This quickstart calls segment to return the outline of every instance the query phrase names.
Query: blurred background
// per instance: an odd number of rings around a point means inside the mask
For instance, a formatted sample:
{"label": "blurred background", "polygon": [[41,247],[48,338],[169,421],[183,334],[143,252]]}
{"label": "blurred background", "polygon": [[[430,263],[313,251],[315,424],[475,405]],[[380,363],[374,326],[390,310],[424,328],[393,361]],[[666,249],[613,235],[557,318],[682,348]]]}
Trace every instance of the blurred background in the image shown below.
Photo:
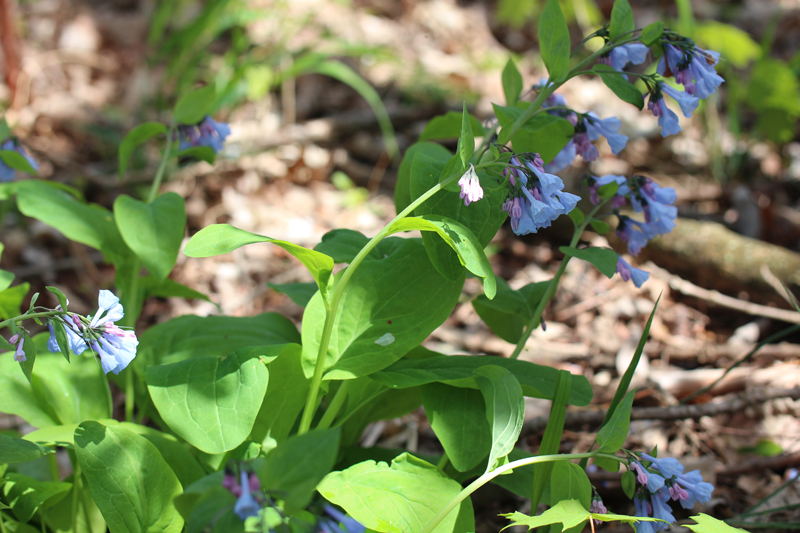
{"label": "blurred background", "polygon": [[[401,156],[433,117],[466,105],[481,121],[493,118],[491,102],[504,102],[500,73],[509,56],[516,60],[528,88],[547,75],[538,56],[537,19],[543,0],[204,0],[0,0],[0,103],[10,126],[39,164],[38,175],[17,178],[53,180],[78,188],[88,200],[110,208],[118,194],[145,195],[159,161],[158,142],[137,149],[124,180],[117,175],[117,147],[130,128],[149,120],[168,121],[176,98],[200,84],[214,84],[218,95],[216,119],[230,124],[232,133],[215,165],[185,161],[172,168],[164,187],[186,198],[189,235],[210,224],[222,222],[312,248],[328,230],[344,226],[373,236],[394,214],[392,195]],[[596,77],[575,78],[560,90],[574,109],[620,118],[629,143],[618,159],[602,141],[599,160],[587,165],[579,159],[561,175],[575,194],[584,175],[642,173],[678,191],[679,224],[674,232],[653,242],[638,259],[652,277],[640,290],[617,278],[607,280],[585,263],[572,261],[558,294],[546,312],[547,332],[536,331],[522,357],[587,375],[595,386],[596,405],[607,402],[659,294],[662,298],[636,379],[638,408],[662,408],[665,418],[634,421],[628,447],[652,448],[695,464],[718,488],[706,511],[724,519],[739,515],[792,480],[800,466],[800,337],[795,330],[800,319],[782,285],[800,295],[800,1],[631,1],[638,28],[658,20],[723,56],[718,68],[726,83],[688,119],[681,118],[683,133],[663,139],[654,117],[618,100]],[[304,309],[270,285],[311,281],[310,274],[278,247],[250,246],[211,260],[180,257],[172,278],[208,296],[208,300],[154,299],[146,301],[139,329],[185,313],[247,315],[277,310],[299,323]],[[34,292],[55,284],[68,295],[74,312],[91,313],[98,289],[113,287],[114,273],[96,250],[66,240],[58,231],[17,212],[13,197],[0,200],[1,265]],[[515,287],[552,277],[572,228],[567,221],[539,234],[517,239],[506,225],[489,248],[495,272]],[[455,314],[426,341],[429,348],[448,353],[510,354],[514,347],[491,334],[469,303],[482,289],[470,279]],[[423,451],[436,443],[428,423],[418,413],[370,428],[363,442]],[[613,0],[561,1],[575,45],[609,19]],[[784,508],[746,518],[800,529],[800,494],[791,483],[757,510]],[[495,514],[518,509],[521,501],[510,493],[488,492],[476,497],[480,531],[496,531],[505,524]],[[536,450],[549,404],[530,400],[525,445]],[[610,510],[627,513],[617,476],[593,473]],[[575,419],[563,451],[585,452],[593,440],[592,425]],[[722,378],[715,387],[691,400],[699,409],[688,417],[675,410],[678,401]],[[624,251],[617,238],[586,233],[587,241]],[[21,302],[0,302],[3,319]],[[19,418],[0,418],[3,427],[17,427]],[[586,44],[585,54],[602,46],[597,39]]]}

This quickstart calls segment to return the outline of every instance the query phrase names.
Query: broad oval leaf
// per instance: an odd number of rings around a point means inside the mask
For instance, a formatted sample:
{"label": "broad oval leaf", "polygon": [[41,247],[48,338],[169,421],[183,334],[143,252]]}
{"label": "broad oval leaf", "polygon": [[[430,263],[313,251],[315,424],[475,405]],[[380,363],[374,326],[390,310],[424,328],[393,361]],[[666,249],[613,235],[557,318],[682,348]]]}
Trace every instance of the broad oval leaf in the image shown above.
{"label": "broad oval leaf", "polygon": [[481,393],[472,389],[455,387],[439,383],[431,383],[421,387],[422,399],[426,414],[453,467],[460,472],[465,472],[476,466],[487,457],[492,447],[491,428],[486,417],[486,408]]}
{"label": "broad oval leaf", "polygon": [[112,532],[135,533],[148,531],[181,532],[184,521],[172,503],[173,498],[182,493],[180,482],[154,445],[146,439],[128,430],[117,427],[107,427],[93,420],[80,423],[75,432],[76,455],[94,500]]}
{"label": "broad oval leaf", "polygon": [[628,0],[615,0],[613,5],[609,27],[609,38],[613,41],[635,30],[635,23],[632,10]]}
{"label": "broad oval leaf", "polygon": [[136,147],[157,135],[167,133],[167,127],[163,124],[159,122],[146,122],[136,127],[129,132],[120,144],[118,152],[119,154],[119,172],[120,178],[124,177],[131,155]]}
{"label": "broad oval leaf", "polygon": [[558,0],[548,0],[539,21],[538,33],[541,56],[547,68],[550,81],[557,83],[565,79],[569,71],[570,48],[571,44],[568,27]]}
{"label": "broad oval leaf", "polygon": [[498,467],[515,446],[523,425],[525,407],[522,388],[513,374],[504,368],[496,365],[487,365],[474,370],[474,376],[483,396],[486,407],[486,418],[491,427],[492,437],[492,443],[487,468],[488,472]]}
{"label": "broad oval leaf", "polygon": [[0,150],[0,161],[7,166],[13,169],[26,172],[32,174],[36,174],[36,171],[25,156],[14,150]]}
{"label": "broad oval leaf", "polygon": [[[326,360],[326,379],[351,379],[375,372],[393,363],[422,341],[451,314],[460,294],[464,280],[450,281],[442,277],[431,265],[420,239],[403,239],[391,237],[384,240],[377,246],[381,259],[365,259],[359,266],[344,289],[336,314]],[[307,378],[313,375],[326,313],[322,299],[318,293],[311,299],[304,313],[302,336],[304,368]],[[343,271],[336,275],[341,278]]]}
{"label": "broad oval leaf", "polygon": [[[552,399],[558,374],[557,369],[524,361],[492,356],[447,356],[442,355],[423,359],[403,359],[380,371],[368,376],[390,388],[409,388],[435,382],[440,382],[463,387],[478,388],[474,378],[474,370],[486,365],[495,365],[500,366],[511,372],[518,380],[525,396]],[[584,376],[573,375],[571,388],[568,401],[571,405],[586,406],[591,402],[592,391],[588,381]]]}
{"label": "broad oval leaf", "polygon": [[[460,136],[462,124],[462,114],[454,111],[449,111],[444,115],[440,115],[433,118],[427,123],[419,138],[419,143],[411,146],[418,146],[422,141],[448,139],[456,139]],[[469,115],[469,120],[473,136],[483,136],[485,131],[479,120],[472,115]],[[440,145],[436,145],[441,147],[445,152],[446,150]],[[409,155],[410,147],[406,154]]]}
{"label": "broad oval leaf", "polygon": [[72,485],[64,482],[39,481],[27,476],[8,471],[5,475],[5,482],[2,487],[3,495],[16,516],[22,522],[28,522],[38,510],[42,510],[56,503],[66,496]]}
{"label": "broad oval leaf", "polygon": [[592,70],[600,77],[606,86],[610,89],[622,100],[635,106],[641,110],[644,106],[644,102],[641,91],[634,85],[625,79],[624,74],[613,69],[610,65],[599,64],[594,66]]}
{"label": "broad oval leaf", "polygon": [[244,356],[235,353],[222,357],[197,357],[170,365],[156,365],[146,368],[146,379],[149,392],[155,406],[163,419],[175,433],[197,448],[209,454],[223,453],[239,446],[250,434],[267,389],[268,377],[267,367],[255,356]]}
{"label": "broad oval leaf", "polygon": [[333,259],[329,256],[316,251],[307,249],[289,242],[274,239],[236,228],[227,224],[214,224],[203,229],[193,236],[184,248],[184,253],[190,257],[208,257],[228,253],[245,245],[264,242],[274,244],[284,249],[300,261],[309,271],[317,283],[321,293],[326,297],[332,282]]}
{"label": "broad oval leaf", "polygon": [[8,352],[0,354],[0,404],[4,413],[16,415],[24,419],[34,427],[43,428],[59,424],[51,410],[48,407],[46,401],[34,394],[32,387],[25,376],[18,363],[13,360],[13,353]]}
{"label": "broad oval leaf", "polygon": [[[574,127],[568,120],[544,113],[535,115],[523,124],[511,141],[516,152],[538,152],[545,163],[550,162],[564,147],[574,135]],[[511,131],[516,120],[520,119],[524,110],[518,107],[507,107],[493,104],[495,113],[504,131]]]}
{"label": "broad oval leaf", "polygon": [[[411,177],[413,161],[417,155],[421,153],[437,161],[442,161],[442,166],[451,158],[453,154],[441,145],[436,143],[428,142],[417,142],[409,147],[406,151],[398,169],[398,175],[396,184],[394,197],[396,212],[400,214],[411,202]],[[454,115],[456,122],[454,138],[459,135],[460,119],[460,114],[451,111],[447,116]],[[442,117],[437,117],[430,122],[432,122]]]}
{"label": "broad oval leaf", "polygon": [[550,481],[550,493],[552,502],[557,502],[565,500],[577,500],[585,509],[591,506],[592,486],[584,470],[577,464],[566,461],[558,461],[553,463],[552,473]]}
{"label": "broad oval leaf", "polygon": [[462,265],[466,266],[469,271],[483,279],[484,291],[489,299],[494,298],[497,289],[495,275],[482,247],[471,230],[462,224],[448,217],[436,215],[425,215],[417,217],[408,217],[398,220],[388,228],[387,234],[393,234],[398,232],[415,230],[436,232],[457,254]]}
{"label": "broad oval leaf", "polygon": [[[405,453],[393,460],[391,464],[366,461],[355,465],[343,471],[330,473],[318,486],[319,493],[331,502],[344,508],[350,516],[369,529],[382,533],[418,533],[432,520],[445,505],[461,491],[461,485],[448,477],[431,464]],[[453,533],[458,513],[454,510],[434,529],[433,533]]]}
{"label": "broad oval leaf", "polygon": [[661,20],[648,25],[643,29],[640,37],[643,44],[648,47],[653,45],[657,41],[661,38],[663,32],[664,24]]}
{"label": "broad oval leaf", "polygon": [[216,98],[216,92],[213,85],[209,85],[192,91],[181,97],[176,104],[174,111],[174,121],[179,124],[191,125],[199,123],[204,117],[212,111],[212,107]]}
{"label": "broad oval leaf", "polygon": [[185,232],[186,216],[184,200],[181,196],[173,192],[167,192],[149,204],[125,195],[118,196],[114,203],[114,215],[119,231],[126,243],[137,255],[147,269],[159,280],[164,280],[174,267]]}
{"label": "broad oval leaf", "polygon": [[504,68],[501,76],[504,94],[506,99],[506,103],[509,107],[515,105],[519,98],[523,88],[523,79],[517,67],[512,58],[509,59]]}
{"label": "broad oval leaf", "polygon": [[19,463],[31,461],[54,452],[55,451],[46,447],[27,440],[9,435],[0,434],[0,464]]}
{"label": "broad oval leaf", "polygon": [[610,278],[615,274],[618,257],[618,254],[612,250],[605,248],[592,247],[580,249],[564,246],[558,249],[566,255],[578,258],[587,261],[596,267],[601,273]]}

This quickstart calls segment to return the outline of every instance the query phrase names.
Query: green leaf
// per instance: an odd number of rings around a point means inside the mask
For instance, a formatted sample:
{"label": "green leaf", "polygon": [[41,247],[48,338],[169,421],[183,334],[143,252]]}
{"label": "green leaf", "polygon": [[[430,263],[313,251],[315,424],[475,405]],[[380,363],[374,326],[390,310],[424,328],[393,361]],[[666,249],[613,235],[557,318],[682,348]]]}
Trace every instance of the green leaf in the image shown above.
{"label": "green leaf", "polygon": [[510,453],[517,441],[523,425],[525,407],[522,389],[518,381],[511,372],[502,367],[494,365],[485,365],[474,372],[475,378],[483,396],[486,407],[486,417],[492,429],[492,442],[487,469],[487,473],[500,465],[501,461]]}
{"label": "green leaf", "polygon": [[571,44],[568,27],[558,0],[548,0],[539,20],[538,35],[541,55],[549,74],[550,81],[558,83],[565,79],[569,71],[570,48]]}
{"label": "green leaf", "polygon": [[624,515],[591,513],[584,508],[579,501],[571,499],[561,501],[540,515],[532,517],[519,512],[502,515],[512,522],[511,526],[525,526],[531,529],[553,524],[562,523],[564,530],[580,525],[590,518],[606,522],[611,521],[620,521],[631,523],[638,521],[667,523],[663,520],[647,517],[641,517]]}
{"label": "green leaf", "polygon": [[293,323],[279,313],[267,313],[251,317],[210,316],[206,317],[187,315],[175,318],[147,329],[139,338],[138,354],[132,363],[138,373],[144,374],[146,366],[174,363],[194,357],[213,356],[252,346],[268,346],[292,343],[300,344],[300,336]]}
{"label": "green leaf", "polygon": [[316,283],[309,282],[305,283],[300,282],[296,283],[277,284],[268,283],[268,286],[277,292],[287,295],[295,304],[301,307],[306,307],[313,296],[318,290]]}
{"label": "green leaf", "polygon": [[249,436],[267,389],[268,371],[265,365],[255,356],[246,357],[235,353],[222,357],[197,357],[170,365],[151,366],[147,368],[146,379],[151,398],[163,419],[176,434],[204,452],[213,454],[226,452],[239,446]]}
{"label": "green leaf", "polygon": [[[464,280],[450,281],[442,277],[431,265],[420,239],[403,239],[391,237],[382,241],[376,248],[380,259],[367,258],[360,265],[344,289],[333,325],[333,332],[327,352],[325,379],[351,379],[378,371],[392,364],[421,342],[451,314],[460,294]],[[306,308],[303,318],[302,340],[304,367],[307,377],[312,376],[319,349],[326,311],[321,296],[315,294]]]}
{"label": "green leaf", "polygon": [[616,195],[619,189],[619,185],[615,180],[609,183],[602,186],[598,189],[598,194],[599,198],[604,199],[608,199]]}
{"label": "green leaf", "polygon": [[612,454],[622,448],[627,437],[629,428],[631,411],[635,393],[635,389],[629,391],[617,406],[610,420],[601,428],[596,437],[596,441],[599,446],[598,452]]}
{"label": "green leaf", "polygon": [[781,110],[786,114],[796,116],[800,114],[800,81],[789,66],[777,59],[763,58],[756,63],[751,72],[746,92],[746,100],[749,106],[756,111],[763,112],[769,110]]}
{"label": "green leaf", "polygon": [[17,201],[20,211],[27,216],[34,218],[56,229],[69,239],[100,250],[106,258],[116,263],[124,262],[134,256],[123,240],[119,232],[112,213],[97,205],[83,203],[67,192],[44,181],[27,180],[20,183]]}
{"label": "green leaf", "polygon": [[431,383],[421,387],[422,399],[426,414],[431,425],[455,469],[462,472],[468,471],[485,459],[492,449],[491,428],[487,420],[486,407],[481,393],[473,389],[455,387],[438,383]]}
{"label": "green leaf", "polygon": [[33,369],[37,355],[37,350],[35,345],[29,336],[25,335],[24,338],[23,350],[27,359],[19,363],[19,365],[29,382],[31,382]]}
{"label": "green leaf", "polygon": [[466,168],[473,153],[475,146],[470,119],[470,115],[467,110],[465,102],[463,106],[461,132],[459,137],[457,153],[460,157],[462,164],[462,169]]}
{"label": "green leaf", "polygon": [[[449,139],[456,139],[460,137],[462,124],[462,113],[451,111],[444,115],[440,115],[431,119],[426,125],[419,137],[418,143],[411,146],[424,146],[432,143],[422,143],[422,141]],[[481,136],[485,135],[485,131],[479,120],[470,114],[469,119],[473,136]],[[410,147],[406,153],[406,157],[413,154]],[[440,145],[436,145],[444,151],[448,151]]]}
{"label": "green leaf", "polygon": [[603,235],[607,234],[610,230],[609,225],[605,222],[601,220],[591,220],[590,225],[598,234]]}
{"label": "green leaf", "polygon": [[624,492],[628,498],[633,499],[635,492],[636,476],[632,471],[628,470],[624,472],[621,478],[621,486]]}
{"label": "green leaf", "polygon": [[617,253],[612,250],[604,248],[592,247],[579,249],[563,246],[558,249],[566,255],[578,258],[589,262],[593,265],[603,274],[610,278],[615,274],[617,261],[619,257]]}
{"label": "green leaf", "polygon": [[0,404],[4,413],[20,416],[33,426],[42,428],[54,425],[58,423],[51,414],[51,407],[46,404],[45,400],[34,394],[33,389],[18,364],[13,360],[13,352],[0,354]]}
{"label": "green leaf", "polygon": [[[461,491],[461,486],[430,464],[406,453],[393,460],[391,465],[366,461],[339,472],[332,472],[319,484],[318,491],[329,501],[344,508],[348,514],[369,529],[384,533],[412,533],[421,531],[438,513],[445,505]],[[452,512],[432,531],[436,533],[453,533],[458,513]]]}
{"label": "green leaf", "polygon": [[97,422],[89,421],[80,424],[75,431],[76,454],[94,500],[112,532],[136,532],[147,531],[180,532],[184,522],[172,503],[173,498],[183,491],[175,474],[154,445],[146,439],[128,430],[117,427],[107,427]]}
{"label": "green leaf", "polygon": [[690,518],[698,524],[683,524],[689,529],[690,529],[696,533],[747,533],[747,531],[743,529],[731,526],[722,521],[705,514],[701,513]]}
{"label": "green leaf", "polygon": [[130,131],[119,145],[119,172],[120,178],[124,177],[130,158],[135,148],[157,135],[163,134],[167,134],[167,128],[164,124],[157,122],[148,122],[139,125]]}
{"label": "green leaf", "polygon": [[174,267],[185,232],[186,216],[184,201],[181,196],[173,192],[167,192],[149,204],[125,195],[118,196],[114,203],[114,215],[119,231],[126,243],[137,255],[147,269],[159,280],[164,280]]}
{"label": "green leaf", "polygon": [[622,100],[635,106],[641,110],[644,105],[644,101],[641,91],[633,84],[624,78],[624,74],[612,68],[611,66],[603,64],[597,64],[593,67],[592,71],[600,77],[606,86],[610,89]]}
{"label": "green leaf", "polygon": [[198,146],[196,147],[191,147],[177,152],[177,157],[191,159],[200,161],[204,161],[210,164],[214,164],[216,160],[216,153],[213,148],[206,146]]}
{"label": "green leaf", "polygon": [[[566,371],[559,370],[548,421],[537,455],[546,455],[555,454],[559,452],[566,415],[566,407],[571,390],[572,374]],[[545,489],[552,478],[553,462],[548,462],[537,465],[533,486],[532,509],[536,508],[540,502]],[[565,530],[570,527],[564,524]]]}
{"label": "green leaf", "polygon": [[16,516],[22,522],[28,522],[38,510],[47,508],[61,500],[71,488],[71,483],[47,481],[38,481],[27,476],[8,471],[5,475],[6,480],[2,487],[3,495]]}
{"label": "green leaf", "polygon": [[571,211],[568,215],[575,225],[576,227],[584,221],[585,217],[584,213],[580,209],[576,207]]}
{"label": "green leaf", "polygon": [[289,435],[298,416],[304,407],[307,394],[310,387],[310,381],[304,374],[302,364],[302,350],[298,344],[284,345],[284,350],[274,362],[269,365],[270,378],[261,408],[258,413],[251,434],[251,438],[259,442],[263,441],[268,435],[279,443],[284,441]]}
{"label": "green leaf", "polygon": [[65,310],[67,309],[67,299],[63,292],[56,287],[50,286],[46,286],[47,290],[56,296],[62,309]]}
{"label": "green leaf", "polygon": [[697,42],[705,48],[720,52],[723,58],[733,66],[739,68],[747,67],[749,63],[762,56],[762,47],[750,37],[748,33],[732,25],[711,20],[697,24],[694,36]]}
{"label": "green leaf", "polygon": [[[186,518],[186,533],[244,533],[245,529],[244,524],[241,520],[233,511],[236,501],[236,497],[221,485],[221,479],[216,486],[211,488],[204,493],[194,498],[195,504]],[[183,494],[177,498],[184,498]]]}
{"label": "green leaf", "polygon": [[[355,230],[341,228],[335,229],[323,235],[321,242],[315,246],[314,250],[332,257],[335,263],[350,263],[356,256],[368,243],[370,239],[365,236],[361,233]],[[375,259],[381,258],[374,249],[366,256]]]}
{"label": "green leaf", "polygon": [[[450,152],[440,144],[428,142],[417,142],[408,148],[399,166],[394,198],[396,211],[398,213],[402,212],[411,202],[411,173],[413,162],[416,156],[421,153],[434,160],[445,163],[453,156]],[[445,117],[453,115],[455,122],[455,133],[451,136],[455,138],[460,134],[461,115],[454,112],[449,112]],[[430,122],[432,123],[442,117],[436,117]],[[447,131],[451,131],[449,125]]]}
{"label": "green leaf", "polygon": [[483,279],[484,292],[489,299],[495,298],[496,290],[496,282],[494,273],[482,247],[470,229],[458,222],[445,216],[433,215],[425,215],[418,217],[408,217],[401,219],[390,225],[387,231],[388,235],[404,231],[418,230],[435,232],[457,253],[459,260],[469,271]]}
{"label": "green leaf", "polygon": [[0,319],[4,320],[21,315],[21,305],[30,290],[30,285],[27,281],[22,284],[0,291]]}
{"label": "green leaf", "polygon": [[216,92],[213,85],[207,85],[207,86],[194,90],[184,95],[178,100],[174,109],[174,121],[179,124],[192,125],[199,123],[205,116],[211,112],[216,99]]}
{"label": "green leaf", "polygon": [[32,174],[36,174],[36,171],[25,156],[14,150],[0,150],[0,159],[5,165],[14,169]]}
{"label": "green leaf", "polygon": [[609,37],[611,41],[615,41],[622,36],[635,30],[635,23],[632,11],[630,6],[628,0],[615,0],[612,9],[609,28]]}
{"label": "green leaf", "polygon": [[644,45],[649,47],[653,45],[656,41],[660,40],[663,32],[664,25],[662,21],[657,21],[646,26],[642,31],[640,39]]}
{"label": "green leaf", "polygon": [[[474,378],[474,370],[486,365],[497,365],[509,370],[519,381],[525,396],[549,399],[553,398],[558,372],[555,368],[538,365],[524,361],[492,356],[450,356],[439,355],[424,359],[403,359],[369,377],[391,388],[408,388],[438,382],[469,388],[478,388]],[[584,376],[572,376],[572,386],[569,396],[569,403],[578,406],[588,405],[592,397],[591,387]]]}
{"label": "green leaf", "polygon": [[19,463],[31,461],[55,452],[53,450],[27,440],[0,433],[0,464],[5,463]]}
{"label": "green leaf", "polygon": [[[511,140],[516,152],[539,152],[545,163],[549,162],[558,154],[574,135],[574,127],[567,119],[544,113],[534,116],[524,124]],[[515,121],[523,114],[523,109],[516,107],[505,107],[493,104],[495,113],[503,130],[511,131]]]}
{"label": "green leaf", "polygon": [[480,295],[472,300],[472,304],[479,316],[497,336],[509,343],[516,344],[520,339],[525,325],[532,313],[522,293],[512,290],[502,278],[497,278],[497,293],[491,301],[484,295]]}
{"label": "green leaf", "polygon": [[15,277],[13,273],[4,270],[0,270],[0,292],[4,291],[10,286],[13,281]]}
{"label": "green leaf", "polygon": [[512,106],[516,104],[521,94],[523,87],[523,79],[513,59],[509,58],[502,72],[502,83],[507,106]]}
{"label": "green leaf", "polygon": [[188,257],[208,257],[228,253],[245,245],[264,242],[272,243],[282,248],[298,259],[309,271],[315,279],[322,295],[326,297],[332,283],[332,271],[334,264],[333,258],[322,253],[304,248],[289,242],[274,239],[236,228],[227,224],[214,224],[203,229],[194,235],[186,245],[184,252]]}
{"label": "green leaf", "polygon": [[0,141],[4,141],[11,136],[11,131],[6,121],[5,116],[1,116],[0,119]]}
{"label": "green leaf", "polygon": [[285,509],[290,515],[305,508],[311,500],[317,486],[332,469],[336,461],[339,445],[341,428],[335,428],[322,431],[315,431],[292,437],[269,452],[264,463],[257,466],[256,471],[263,490],[280,492],[285,502]]}
{"label": "green leaf", "polygon": [[584,470],[577,464],[566,461],[558,461],[553,463],[551,482],[551,501],[556,502],[564,500],[576,500],[585,508],[590,507],[592,494],[592,486]]}
{"label": "green leaf", "polygon": [[163,280],[159,280],[151,276],[142,276],[139,280],[139,285],[146,295],[163,298],[174,297],[189,299],[200,299],[210,301],[208,296],[173,280],[168,278]]}

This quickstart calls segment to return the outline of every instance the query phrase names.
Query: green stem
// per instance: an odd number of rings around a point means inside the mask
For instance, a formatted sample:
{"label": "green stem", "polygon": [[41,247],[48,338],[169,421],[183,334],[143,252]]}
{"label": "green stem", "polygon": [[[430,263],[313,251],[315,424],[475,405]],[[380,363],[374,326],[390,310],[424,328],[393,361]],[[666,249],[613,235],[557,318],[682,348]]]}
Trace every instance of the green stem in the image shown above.
{"label": "green stem", "polygon": [[[560,279],[564,272],[571,256],[566,256],[559,267],[555,275],[551,280],[534,313],[528,323],[511,356],[511,359],[517,359],[524,348],[527,341],[534,330],[539,326],[541,317],[546,306],[555,293]],[[574,234],[570,243],[570,247],[575,247],[584,231],[597,212],[604,204],[608,200],[604,200],[594,207],[584,221],[576,226]]]}
{"label": "green stem", "polygon": [[59,472],[58,463],[55,454],[47,454],[48,465],[50,470],[50,474],[53,481],[58,482],[60,481],[60,476]]}
{"label": "green stem", "polygon": [[[398,221],[408,216],[419,206],[441,190],[455,181],[461,176],[460,172],[450,176],[427,191],[408,206],[373,237],[360,251],[343,273],[334,289],[329,306],[326,310],[326,316],[311,385],[298,430],[299,436],[309,431],[316,409],[317,400],[325,366],[325,362],[335,319],[340,301],[347,283],[359,265],[368,255],[389,233],[389,229]],[[474,165],[476,170],[487,166],[491,163]]]}
{"label": "green stem", "polygon": [[481,476],[465,488],[444,507],[426,526],[421,533],[429,533],[445,518],[464,500],[479,488],[498,476],[512,469],[533,464],[557,461],[565,461],[575,459],[581,459],[585,457],[601,457],[616,460],[624,464],[627,460],[614,455],[598,453],[582,453],[580,454],[563,454],[547,455],[532,457],[511,462]]}
{"label": "green stem", "polygon": [[14,322],[34,318],[49,318],[55,316],[62,315],[65,313],[62,311],[49,311],[45,312],[42,312],[25,314],[9,319],[0,322],[0,329],[7,326]]}
{"label": "green stem", "polygon": [[[127,422],[134,423],[134,411],[135,395],[134,378],[132,370],[126,373],[125,386],[125,393],[126,397],[125,406],[125,418]],[[131,398],[130,402],[127,398]]]}
{"label": "green stem", "polygon": [[72,507],[73,532],[77,533],[78,511],[78,500],[81,474],[80,467],[76,459],[73,468],[73,484]]}
{"label": "green stem", "polygon": [[317,429],[327,429],[333,422],[347,399],[348,386],[351,381],[347,380],[342,381],[330,404],[324,414],[317,427]]}
{"label": "green stem", "polygon": [[170,157],[170,153],[172,145],[174,133],[176,127],[174,123],[170,125],[170,127],[167,136],[166,146],[163,154],[148,196],[147,203],[152,203],[157,198],[161,183],[165,174],[167,165]]}
{"label": "green stem", "polygon": [[440,460],[437,464],[437,469],[443,471],[446,467],[449,462],[449,458],[446,452],[445,450]]}

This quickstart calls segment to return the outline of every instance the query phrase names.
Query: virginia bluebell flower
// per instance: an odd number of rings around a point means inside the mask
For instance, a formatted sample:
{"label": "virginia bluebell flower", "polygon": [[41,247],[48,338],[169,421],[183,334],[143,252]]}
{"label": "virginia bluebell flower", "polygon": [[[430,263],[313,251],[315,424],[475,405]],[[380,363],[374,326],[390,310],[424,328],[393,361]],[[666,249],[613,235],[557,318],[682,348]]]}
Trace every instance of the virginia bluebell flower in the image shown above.
{"label": "virginia bluebell flower", "polygon": [[558,216],[569,213],[577,204],[581,197],[563,191],[564,183],[559,177],[545,172],[540,154],[524,154],[513,158],[509,161],[518,168],[509,168],[509,193],[502,209],[511,215],[511,226],[515,234],[520,235],[537,232],[539,229],[549,227]]}
{"label": "virginia bluebell flower", "polygon": [[[594,491],[589,511],[592,513],[601,514],[606,514],[608,511],[603,502],[601,497]],[[599,525],[603,522],[598,519],[595,519],[595,525]]]}
{"label": "virginia bluebell flower", "polygon": [[9,342],[12,344],[18,344],[14,356],[14,360],[18,362],[23,362],[27,360],[26,354],[23,349],[24,343],[24,334],[18,333],[9,338]]}
{"label": "virginia bluebell flower", "polygon": [[706,503],[710,500],[711,494],[714,489],[713,485],[704,481],[699,470],[695,470],[684,474],[676,474],[673,486],[682,490],[675,490],[670,493],[674,499],[680,501],[681,506],[686,509],[690,509],[694,507],[697,502]]}
{"label": "virginia bluebell flower", "polygon": [[331,518],[323,517],[319,518],[318,523],[320,533],[364,533],[366,528],[353,518],[348,516],[332,506],[326,504],[323,511]]}
{"label": "virginia bluebell flower", "polygon": [[619,215],[619,224],[616,233],[621,240],[627,244],[628,253],[634,256],[638,255],[643,247],[648,243],[648,238],[642,230],[642,223],[623,215]]}
{"label": "virginia bluebell flower", "polygon": [[627,136],[618,133],[621,126],[621,121],[615,117],[611,117],[604,119],[600,119],[594,112],[588,112],[583,121],[589,139],[593,141],[597,140],[601,135],[606,138],[611,148],[614,155],[618,155],[621,150],[625,148],[628,140]]}
{"label": "virginia bluebell flower", "polygon": [[618,187],[616,194],[612,199],[612,207],[617,208],[624,207],[627,203],[626,195],[630,194],[630,190],[628,186],[628,181],[626,177],[619,175],[607,175],[599,177],[591,177],[589,181],[590,201],[595,205],[600,204],[599,191],[600,187],[617,181]]}
{"label": "virginia bluebell flower", "polygon": [[[31,157],[22,145],[18,143],[15,139],[10,138],[0,143],[0,150],[4,150],[15,151],[22,155],[28,162],[34,170],[38,170],[38,165],[35,160]],[[7,182],[13,180],[15,176],[15,170],[7,165],[0,159],[0,182]]]}
{"label": "virginia bluebell flower", "polygon": [[595,146],[590,142],[589,137],[586,131],[578,132],[574,134],[572,141],[575,147],[575,151],[580,155],[584,161],[589,162],[596,160],[599,156],[599,153]]}
{"label": "virginia bluebell flower", "polygon": [[[250,483],[247,472],[243,469],[240,472],[241,488],[240,493],[234,506],[234,512],[243,522],[249,517],[258,517],[260,506],[254,497],[250,489]],[[258,478],[254,475],[250,477]]]}
{"label": "virginia bluebell flower", "polygon": [[483,198],[484,193],[480,185],[480,181],[471,163],[469,170],[459,179],[458,184],[461,188],[460,198],[464,200],[464,205],[466,206]]}
{"label": "virginia bluebell flower", "polygon": [[[618,71],[622,72],[625,67],[629,64],[637,65],[641,64],[645,61],[649,48],[641,43],[631,43],[619,46],[613,49],[608,53],[598,59],[598,63],[608,65]],[[623,75],[627,80],[627,75]]]}
{"label": "virginia bluebell flower", "polygon": [[[646,494],[642,493],[635,496],[633,500],[635,511],[634,516],[645,518],[652,517],[652,507]],[[636,529],[636,533],[654,533],[657,531],[654,526],[655,522],[638,521],[634,523]]]}
{"label": "virginia bluebell flower", "polygon": [[560,172],[569,166],[575,158],[577,154],[576,146],[571,138],[561,151],[548,163],[544,167],[547,172],[552,173]]}
{"label": "virginia bluebell flower", "polygon": [[676,82],[683,85],[688,94],[704,99],[715,92],[717,88],[723,83],[724,79],[716,73],[715,66],[719,63],[720,53],[701,49],[692,42],[687,40],[673,42],[676,44],[664,43],[664,53],[657,66],[657,72],[661,75],[667,77],[674,75]]}
{"label": "virginia bluebell flower", "polygon": [[[645,281],[649,278],[649,273],[640,269],[633,267],[629,264],[619,255],[616,267],[616,273],[619,273],[624,281],[633,281],[636,287],[640,288]],[[644,481],[649,487],[658,486],[660,476],[653,474],[651,475],[646,475],[643,477]],[[663,478],[661,478],[660,482],[663,487]]]}
{"label": "virginia bluebell flower", "polygon": [[658,120],[658,124],[662,129],[661,133],[663,137],[676,134],[682,131],[677,115],[666,106],[661,91],[650,93],[648,104],[648,108]]}
{"label": "virginia bluebell flower", "polygon": [[646,223],[641,226],[642,230],[649,239],[668,233],[675,227],[675,220],[677,216],[677,208],[673,205],[677,198],[677,194],[674,188],[663,188],[649,178],[642,176],[633,176],[629,182],[631,187],[630,202],[635,212],[644,212]]}
{"label": "virginia bluebell flower", "polygon": [[[117,297],[109,290],[101,290],[98,299],[98,310],[93,317],[82,318],[75,314],[67,315],[60,319],[64,323],[71,351],[78,356],[89,347],[99,356],[104,373],[113,372],[117,374],[126,367],[135,358],[138,341],[134,332],[121,329],[113,323],[124,317],[124,310]],[[53,353],[60,351],[56,341],[54,331],[51,326],[50,331],[51,335],[47,347]]]}
{"label": "virginia bluebell flower", "polygon": [[661,472],[664,478],[669,479],[676,475],[683,473],[684,468],[677,459],[668,457],[659,459],[643,453],[640,455],[645,460],[650,461],[652,466]]}
{"label": "virginia bluebell flower", "polygon": [[180,140],[179,149],[181,151],[191,148],[204,146],[212,148],[215,153],[220,152],[223,148],[223,144],[226,138],[230,135],[231,131],[229,125],[225,123],[216,122],[212,117],[206,116],[201,122],[195,125],[178,125],[178,131]]}

